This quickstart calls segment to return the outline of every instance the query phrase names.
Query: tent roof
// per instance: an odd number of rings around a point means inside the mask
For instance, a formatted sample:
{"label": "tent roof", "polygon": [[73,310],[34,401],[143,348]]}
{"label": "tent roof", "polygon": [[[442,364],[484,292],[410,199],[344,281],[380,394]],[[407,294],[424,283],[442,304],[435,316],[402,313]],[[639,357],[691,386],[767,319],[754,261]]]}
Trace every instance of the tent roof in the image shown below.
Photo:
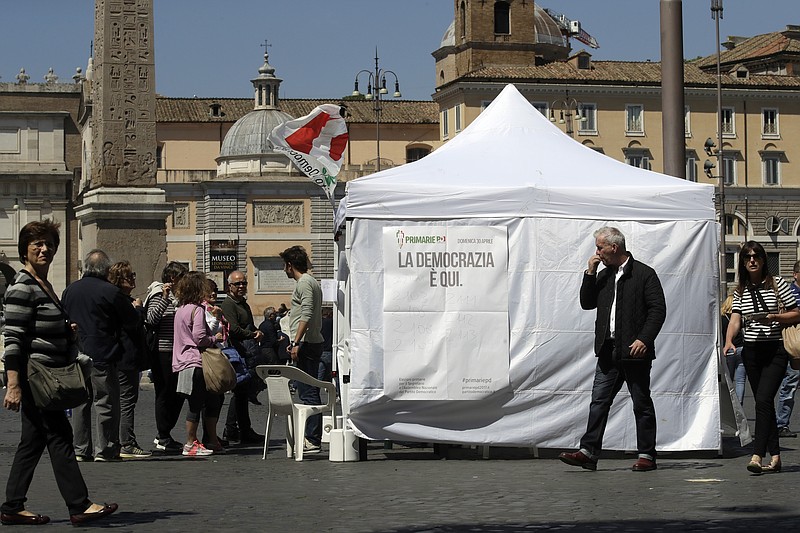
{"label": "tent roof", "polygon": [[421,160],[354,180],[348,186],[347,217],[393,219],[501,218],[510,217],[552,217],[609,220],[714,220],[713,185],[695,183],[630,166],[582,145],[562,132],[530,104],[513,85],[507,85],[494,101],[463,131],[443,146]]}

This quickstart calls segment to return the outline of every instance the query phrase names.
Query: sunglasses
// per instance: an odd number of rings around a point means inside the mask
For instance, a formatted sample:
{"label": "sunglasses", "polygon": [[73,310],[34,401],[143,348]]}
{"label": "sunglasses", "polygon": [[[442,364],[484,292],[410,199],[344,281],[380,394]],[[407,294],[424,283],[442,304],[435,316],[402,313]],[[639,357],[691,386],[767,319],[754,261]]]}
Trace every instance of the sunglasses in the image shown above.
{"label": "sunglasses", "polygon": [[232,285],[239,287],[246,286],[247,286],[249,282],[245,281],[240,281],[238,282],[233,282],[229,284]]}

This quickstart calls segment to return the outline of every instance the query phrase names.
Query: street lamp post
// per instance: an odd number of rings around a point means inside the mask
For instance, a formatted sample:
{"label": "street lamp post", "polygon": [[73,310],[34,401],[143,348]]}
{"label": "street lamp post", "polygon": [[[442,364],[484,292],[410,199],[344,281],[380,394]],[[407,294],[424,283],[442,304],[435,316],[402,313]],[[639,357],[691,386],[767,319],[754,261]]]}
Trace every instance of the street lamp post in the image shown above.
{"label": "street lamp post", "polygon": [[[394,77],[395,89],[392,97],[397,98],[402,98],[399,87],[399,81],[397,76],[393,71],[381,69],[379,66],[378,52],[376,47],[375,56],[375,62],[374,71],[364,69],[358,72],[355,77],[354,86],[353,97],[363,97],[367,100],[373,100],[373,110],[375,114],[376,130],[376,171],[381,171],[380,144],[380,127],[382,108],[381,102],[383,94],[388,94],[386,83],[386,75],[389,74]],[[359,91],[358,79],[361,74],[366,74],[368,78],[368,87],[365,95]]]}
{"label": "street lamp post", "polygon": [[[574,119],[583,123],[587,120],[586,116],[580,113],[581,103],[569,96],[569,91],[566,91],[566,97],[562,100],[557,100],[551,103],[550,114],[549,118],[552,123],[558,121],[559,124],[565,124],[565,130],[566,134],[572,137],[574,132],[572,122],[574,114]],[[559,118],[556,119],[554,111],[556,108],[559,112]]]}
{"label": "street lamp post", "polygon": [[[717,109],[717,142],[716,151],[719,185],[720,233],[720,297],[725,299],[727,292],[726,244],[725,184],[725,168],[723,158],[723,124],[721,98],[721,75],[720,20],[723,16],[723,0],[711,0],[711,10],[716,29],[716,71],[717,85],[716,89]],[[708,140],[706,146],[706,151],[710,156],[713,143],[709,146]]]}

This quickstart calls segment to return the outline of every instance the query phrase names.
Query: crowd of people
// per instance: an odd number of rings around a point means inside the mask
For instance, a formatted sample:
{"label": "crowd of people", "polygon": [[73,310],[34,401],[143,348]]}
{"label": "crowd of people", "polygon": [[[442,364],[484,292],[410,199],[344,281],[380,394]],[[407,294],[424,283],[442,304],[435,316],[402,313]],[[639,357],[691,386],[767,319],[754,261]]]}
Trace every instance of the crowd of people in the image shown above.
{"label": "crowd of people", "polygon": [[[57,483],[75,526],[97,520],[116,512],[118,505],[92,503],[77,463],[85,461],[105,462],[148,458],[154,453],[201,457],[223,453],[235,444],[263,443],[264,437],[252,429],[249,408],[265,385],[255,375],[255,366],[290,361],[315,377],[323,370],[322,293],[318,281],[307,272],[311,266],[306,250],[296,245],[282,252],[286,275],[297,282],[290,307],[268,308],[258,328],[246,299],[247,283],[244,272],[234,271],[227,276],[227,296],[218,303],[218,285],[201,271],[190,271],[179,262],[170,262],[163,270],[161,280],[149,285],[144,300],[131,296],[136,287],[136,274],[127,260],[114,263],[102,249],[91,250],[84,260],[82,278],[66,287],[59,299],[46,277],[60,242],[58,223],[47,220],[28,223],[19,234],[19,256],[24,266],[5,293],[5,364],[7,387],[3,407],[21,413],[21,437],[9,475],[0,521],[5,525],[37,525],[49,523],[49,517],[30,512],[24,506],[37,462],[47,447]],[[27,360],[34,360],[50,367],[65,367],[77,361],[86,383],[88,401],[70,410],[50,410],[36,406],[27,377]],[[217,430],[225,395],[208,389],[203,372],[202,352],[212,346],[243,364],[230,400],[221,438]],[[135,414],[141,375],[148,370],[155,390],[155,436],[151,450],[146,450],[138,441]],[[319,452],[321,436],[321,415],[309,420],[304,453]],[[300,401],[319,403],[319,389],[299,384]],[[178,441],[172,437],[186,402],[185,437]]]}
{"label": "crowd of people", "polygon": [[[310,259],[302,246],[292,246],[280,254],[287,277],[296,281],[290,307],[268,307],[258,328],[246,298],[248,282],[243,271],[233,271],[227,277],[227,296],[219,302],[218,286],[202,272],[189,270],[179,262],[167,263],[160,280],[149,285],[144,300],[133,297],[137,277],[128,261],[113,262],[103,250],[92,250],[85,258],[82,278],[66,287],[60,299],[46,277],[60,243],[58,223],[47,220],[30,222],[19,232],[18,251],[23,267],[5,294],[5,353],[6,387],[3,407],[21,413],[21,437],[8,478],[0,522],[10,525],[37,525],[49,523],[49,517],[30,512],[24,506],[37,462],[47,448],[55,479],[75,526],[113,514],[119,506],[91,501],[77,462],[147,458],[156,453],[201,457],[224,453],[235,443],[260,443],[265,438],[252,428],[249,408],[265,385],[253,373],[257,365],[287,362],[322,380],[331,380],[332,324],[330,312],[323,312],[321,284],[310,274]],[[559,459],[570,465],[596,471],[610,408],[623,383],[630,391],[636,423],[638,457],[631,470],[642,472],[657,470],[657,418],[650,390],[650,374],[655,355],[655,341],[665,321],[667,310],[663,289],[655,269],[633,258],[619,229],[606,226],[594,232],[596,248],[587,265],[580,289],[580,306],[596,312],[594,349],[597,359],[586,431],[577,451],[560,453]],[[756,417],[753,454],[746,467],[752,473],[781,472],[779,437],[796,436],[787,428],[798,380],[782,341],[782,327],[800,322],[800,261],[795,263],[791,285],[770,270],[765,249],[754,240],[742,244],[738,259],[737,286],[721,307],[725,336],[724,351],[739,400],[743,402],[745,381],[749,381],[754,396]],[[64,367],[77,361],[86,380],[89,400],[70,412],[37,407],[26,374],[29,359],[50,367]],[[217,428],[225,396],[208,388],[204,377],[202,351],[215,346],[244,364],[231,395],[221,437]],[[154,387],[155,433],[152,452],[139,444],[134,419],[141,373],[149,370]],[[303,443],[304,455],[320,451],[321,414],[309,418]],[[320,389],[297,381],[297,395],[304,404],[321,404]],[[182,443],[172,438],[185,402],[188,406]],[[781,391],[777,413],[774,398]]]}

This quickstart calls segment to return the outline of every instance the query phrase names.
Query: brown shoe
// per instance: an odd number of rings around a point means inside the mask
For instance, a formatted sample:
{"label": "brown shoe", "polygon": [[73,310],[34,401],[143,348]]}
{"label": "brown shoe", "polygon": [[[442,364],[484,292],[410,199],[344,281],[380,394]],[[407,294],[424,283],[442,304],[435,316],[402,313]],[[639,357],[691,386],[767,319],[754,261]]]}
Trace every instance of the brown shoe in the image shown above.
{"label": "brown shoe", "polygon": [[111,504],[105,504],[99,511],[93,512],[87,512],[70,515],[70,520],[73,526],[79,526],[89,522],[101,519],[117,511],[118,506],[115,502]]}
{"label": "brown shoe", "polygon": [[641,472],[656,470],[657,469],[657,465],[655,461],[645,458],[640,458],[632,465],[632,471]]}
{"label": "brown shoe", "polygon": [[0,522],[4,525],[43,525],[49,523],[50,519],[48,516],[36,514],[30,515],[26,515],[15,513],[2,513],[0,516]]}
{"label": "brown shoe", "polygon": [[595,471],[597,468],[597,461],[589,457],[580,451],[575,452],[564,452],[559,455],[559,459],[566,464],[573,466],[578,466],[584,469]]}

